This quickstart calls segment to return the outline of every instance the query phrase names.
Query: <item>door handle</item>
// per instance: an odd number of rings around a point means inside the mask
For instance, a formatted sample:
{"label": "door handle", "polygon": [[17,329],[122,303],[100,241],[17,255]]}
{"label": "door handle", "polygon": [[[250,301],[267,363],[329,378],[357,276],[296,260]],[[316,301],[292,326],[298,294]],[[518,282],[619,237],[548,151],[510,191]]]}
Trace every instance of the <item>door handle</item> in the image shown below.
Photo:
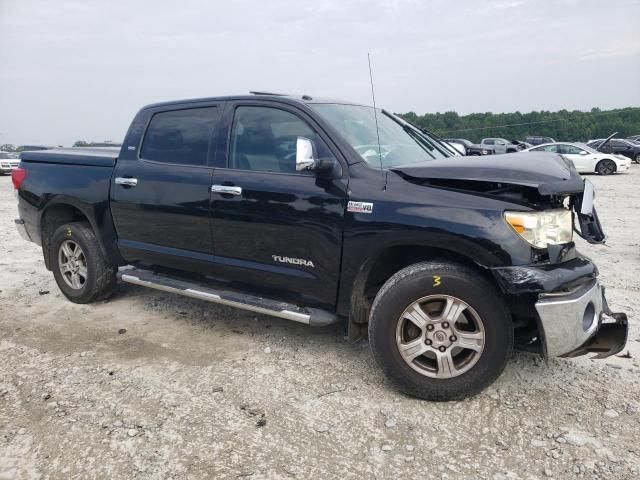
{"label": "door handle", "polygon": [[242,194],[242,189],[241,187],[225,185],[220,185],[214,184],[216,185],[211,185],[210,189],[212,193],[228,194],[238,196]]}
{"label": "door handle", "polygon": [[114,180],[115,184],[120,185],[122,185],[132,187],[136,186],[138,181],[136,178],[135,178],[116,177]]}

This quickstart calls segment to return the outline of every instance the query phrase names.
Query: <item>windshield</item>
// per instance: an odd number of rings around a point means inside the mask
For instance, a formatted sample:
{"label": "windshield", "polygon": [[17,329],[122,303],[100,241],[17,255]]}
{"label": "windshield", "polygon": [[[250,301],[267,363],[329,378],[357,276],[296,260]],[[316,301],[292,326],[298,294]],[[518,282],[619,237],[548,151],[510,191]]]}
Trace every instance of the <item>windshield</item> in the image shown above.
{"label": "windshield", "polygon": [[339,104],[311,104],[310,106],[335,128],[367,163],[374,168],[388,168],[450,157],[454,155],[451,151],[434,138],[410,125],[398,117],[383,110],[377,110],[377,118],[379,134],[379,144],[373,107]]}
{"label": "windshield", "polygon": [[574,144],[574,145],[590,153],[597,154],[601,153],[599,152],[593,148],[585,144],[578,143]]}

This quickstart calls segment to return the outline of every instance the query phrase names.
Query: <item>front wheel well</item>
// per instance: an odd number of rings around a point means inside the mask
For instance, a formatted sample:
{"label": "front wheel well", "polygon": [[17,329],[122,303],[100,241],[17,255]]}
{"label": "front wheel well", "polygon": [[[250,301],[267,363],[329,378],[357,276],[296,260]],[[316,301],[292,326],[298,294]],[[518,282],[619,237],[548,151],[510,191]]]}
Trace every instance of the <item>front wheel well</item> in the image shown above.
{"label": "front wheel well", "polygon": [[445,249],[415,245],[402,245],[388,248],[377,256],[355,282],[351,296],[349,327],[353,332],[353,337],[351,331],[349,336],[353,338],[358,336],[357,331],[368,322],[371,306],[378,292],[387,280],[397,272],[410,265],[421,262],[433,260],[452,262],[469,267],[483,277],[500,291],[493,276],[488,270],[480,266],[470,258],[455,252]]}
{"label": "front wheel well", "polygon": [[595,173],[600,173],[599,170],[600,165],[601,165],[605,162],[609,162],[613,163],[614,168],[613,172],[614,174],[617,170],[617,165],[615,161],[613,159],[609,158],[604,158],[597,162],[597,163],[595,167]]}
{"label": "front wheel well", "polygon": [[62,225],[73,222],[85,222],[90,224],[87,216],[79,208],[66,204],[57,204],[49,207],[43,212],[40,223],[41,243],[43,250],[44,259],[46,268],[51,271],[49,254],[50,246],[50,240],[56,230]]}

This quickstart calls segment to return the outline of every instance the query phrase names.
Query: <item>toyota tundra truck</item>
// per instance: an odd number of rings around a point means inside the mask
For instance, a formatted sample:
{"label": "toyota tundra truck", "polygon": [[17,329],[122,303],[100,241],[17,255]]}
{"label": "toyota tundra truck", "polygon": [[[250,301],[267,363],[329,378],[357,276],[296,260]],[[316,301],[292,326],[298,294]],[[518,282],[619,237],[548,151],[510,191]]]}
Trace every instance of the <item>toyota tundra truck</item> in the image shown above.
{"label": "toyota tundra truck", "polygon": [[609,310],[595,264],[575,249],[574,234],[593,244],[606,240],[594,206],[594,187],[580,177],[570,162],[554,152],[460,157],[433,136],[385,110],[345,102],[272,94],[256,94],[161,103],[144,107],[135,117],[120,148],[81,148],[23,152],[12,177],[18,200],[17,229],[25,239],[41,245],[45,262],[63,294],[72,302],[85,304],[109,297],[119,281],[317,326],[346,322],[351,342],[367,337],[374,357],[384,372],[403,392],[429,400],[458,400],[483,390],[500,375],[514,347],[549,357],[571,357],[592,353],[597,359],[613,355],[626,345],[627,315]]}

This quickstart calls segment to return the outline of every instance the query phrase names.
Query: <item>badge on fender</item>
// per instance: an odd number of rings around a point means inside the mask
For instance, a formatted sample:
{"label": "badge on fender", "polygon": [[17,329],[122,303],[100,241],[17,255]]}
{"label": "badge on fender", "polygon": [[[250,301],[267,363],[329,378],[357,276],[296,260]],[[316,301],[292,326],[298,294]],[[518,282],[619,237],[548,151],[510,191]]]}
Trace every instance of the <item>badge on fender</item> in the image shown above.
{"label": "badge on fender", "polygon": [[373,209],[373,203],[369,202],[363,202],[349,201],[347,207],[347,212],[360,213],[366,213],[371,214]]}

